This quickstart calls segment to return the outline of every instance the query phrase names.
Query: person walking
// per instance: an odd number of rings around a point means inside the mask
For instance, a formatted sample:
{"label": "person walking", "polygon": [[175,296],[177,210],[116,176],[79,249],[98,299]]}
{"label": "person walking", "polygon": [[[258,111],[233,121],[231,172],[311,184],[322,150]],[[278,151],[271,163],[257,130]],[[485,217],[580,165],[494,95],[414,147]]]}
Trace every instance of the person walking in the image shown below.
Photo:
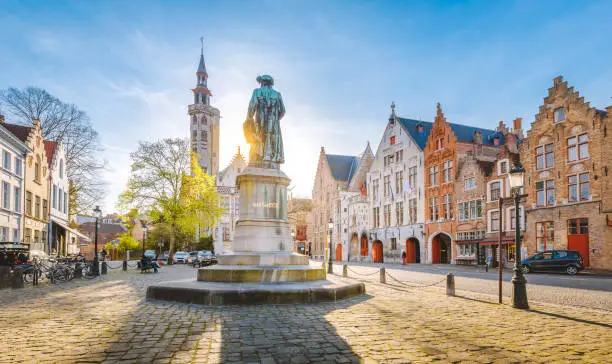
{"label": "person walking", "polygon": [[406,258],[407,256],[405,251],[403,251],[402,254],[402,265],[406,265]]}

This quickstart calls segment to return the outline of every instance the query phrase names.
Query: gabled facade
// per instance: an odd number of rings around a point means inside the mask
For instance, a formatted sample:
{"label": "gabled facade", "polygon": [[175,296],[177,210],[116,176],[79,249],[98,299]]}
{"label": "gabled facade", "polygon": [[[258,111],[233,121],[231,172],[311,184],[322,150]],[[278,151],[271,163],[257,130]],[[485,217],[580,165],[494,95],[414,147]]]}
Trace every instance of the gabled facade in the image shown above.
{"label": "gabled facade", "polygon": [[360,158],[355,156],[339,155],[326,154],[324,147],[321,147],[312,194],[312,200],[313,208],[312,212],[313,226],[311,237],[311,255],[317,259],[324,259],[330,238],[332,234],[328,227],[328,223],[333,223],[336,237],[339,240],[338,232],[341,231],[341,223],[339,218],[334,219],[334,214],[340,216],[339,212],[341,208],[340,191],[347,189],[352,176],[357,171]]}
{"label": "gabled facade", "polygon": [[[462,182],[457,180],[457,172],[467,161],[466,170],[463,176],[476,175],[474,157],[478,163],[491,163],[495,161],[500,148],[504,142],[504,135],[498,131],[478,128],[458,124],[448,123],[440,105],[438,103],[436,117],[428,137],[424,151],[425,169],[425,236],[427,244],[426,262],[431,263],[455,264],[459,253],[465,255],[464,247],[457,248],[457,207],[456,183],[465,183],[465,178]],[[473,229],[465,224],[461,224],[463,231]],[[471,198],[470,194],[461,194],[461,198]],[[478,223],[474,225],[478,230]]]}
{"label": "gabled facade", "polygon": [[24,206],[25,220],[22,239],[25,243],[30,244],[30,250],[47,251],[48,237],[49,205],[48,199],[50,174],[48,166],[48,161],[39,120],[33,120],[33,124],[31,127],[14,124],[3,123],[4,127],[14,134],[14,135],[27,145],[30,150],[25,158],[24,175],[25,184],[24,189],[25,202]]}
{"label": "gabled facade", "polygon": [[526,181],[525,185],[527,217],[526,241],[528,254],[549,250],[571,249],[579,251],[584,257],[585,265],[595,268],[612,269],[612,236],[610,183],[610,158],[612,139],[610,135],[610,114],[612,107],[608,107],[605,111],[594,108],[560,77],[556,77],[544,100],[521,148],[521,161],[526,170]]}
{"label": "gabled facade", "polygon": [[0,150],[2,154],[2,163],[0,167],[0,242],[22,242],[22,232],[24,220],[23,207],[24,175],[25,157],[31,151],[25,143],[4,127],[4,116],[0,114]]}
{"label": "gabled facade", "polygon": [[48,252],[55,252],[62,256],[78,253],[77,234],[69,228],[70,221],[68,212],[69,206],[68,196],[69,190],[65,152],[64,147],[62,142],[48,141],[44,141],[50,173],[49,197],[50,205],[49,242]]}
{"label": "gabled facade", "polygon": [[408,262],[415,263],[425,262],[424,227],[424,157],[423,150],[431,128],[430,122],[397,117],[392,104],[392,114],[387,124],[367,177],[370,231],[370,245],[362,254],[367,254],[372,262],[401,262],[402,252],[406,252]]}
{"label": "gabled facade", "polygon": [[[367,234],[369,226],[369,204],[367,198],[366,181],[367,175],[374,158],[369,142],[365,149],[355,160],[352,166],[355,170],[350,173],[348,185],[340,190],[336,209],[333,215],[334,226],[332,243],[335,248],[333,258],[338,261],[362,261],[367,258]],[[365,241],[365,252],[362,245]]]}
{"label": "gabled facade", "polygon": [[[221,218],[220,224],[213,232],[215,252],[220,253],[223,251],[231,250],[235,227],[240,215],[239,204],[239,192],[236,187],[236,178],[248,166],[245,159],[239,148],[229,165],[218,174],[216,178],[217,193],[219,194],[221,204],[225,211]],[[206,234],[206,232],[197,228],[197,237],[199,238],[200,234]]]}

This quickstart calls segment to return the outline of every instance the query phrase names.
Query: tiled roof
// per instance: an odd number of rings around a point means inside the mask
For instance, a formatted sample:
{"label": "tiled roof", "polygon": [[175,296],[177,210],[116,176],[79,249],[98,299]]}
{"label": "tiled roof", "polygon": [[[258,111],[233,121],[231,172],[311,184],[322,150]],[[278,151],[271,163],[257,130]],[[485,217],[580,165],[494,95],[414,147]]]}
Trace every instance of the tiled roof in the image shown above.
{"label": "tiled roof", "polygon": [[[404,128],[411,136],[420,148],[422,150],[424,149],[430,132],[433,124],[430,122],[411,119],[397,118],[400,123]],[[417,131],[419,126],[423,127],[421,132]]]}
{"label": "tiled roof", "polygon": [[332,175],[335,180],[349,182],[356,171],[359,163],[359,158],[354,156],[338,155],[326,154],[327,159],[332,173]]}
{"label": "tiled roof", "polygon": [[19,139],[25,143],[30,133],[32,128],[27,126],[6,123],[2,125]]}
{"label": "tiled roof", "polygon": [[44,144],[47,160],[48,165],[51,166],[56,148],[57,146],[57,142],[53,141],[44,140]]}
{"label": "tiled roof", "polygon": [[[499,145],[503,145],[504,139],[503,134],[497,131],[464,125],[449,123],[450,126],[458,140],[464,142],[473,142],[474,136],[474,132],[478,131],[482,133],[483,140],[483,144],[493,145],[493,141],[494,137],[500,137]],[[422,150],[424,149],[430,132],[432,127],[433,123],[425,121],[401,118],[396,118],[404,128],[411,136]],[[419,126],[423,127],[421,132],[417,131]]]}

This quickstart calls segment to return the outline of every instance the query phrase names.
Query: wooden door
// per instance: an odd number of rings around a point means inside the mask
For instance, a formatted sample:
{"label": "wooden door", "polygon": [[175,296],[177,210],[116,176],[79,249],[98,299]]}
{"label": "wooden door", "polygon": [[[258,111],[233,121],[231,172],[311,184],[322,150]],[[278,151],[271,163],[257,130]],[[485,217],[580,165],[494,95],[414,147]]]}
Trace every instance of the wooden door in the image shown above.
{"label": "wooden door", "polygon": [[373,242],[372,251],[372,259],[374,263],[382,263],[383,261],[383,249],[382,242],[378,241]]}
{"label": "wooden door", "polygon": [[417,255],[416,250],[417,249],[416,244],[419,244],[412,239],[410,239],[406,241],[406,262],[409,263],[416,263],[417,259],[416,258]]}
{"label": "wooden door", "polygon": [[583,256],[584,260],[584,265],[589,267],[589,249],[588,226],[588,219],[569,219],[568,222],[568,250],[572,250],[577,251]]}

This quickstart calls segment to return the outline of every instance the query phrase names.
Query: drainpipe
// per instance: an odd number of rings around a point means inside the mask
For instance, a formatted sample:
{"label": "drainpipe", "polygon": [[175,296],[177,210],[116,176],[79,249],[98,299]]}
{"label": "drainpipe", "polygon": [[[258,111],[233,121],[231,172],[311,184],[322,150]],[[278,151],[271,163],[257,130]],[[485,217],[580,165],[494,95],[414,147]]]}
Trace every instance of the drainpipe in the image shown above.
{"label": "drainpipe", "polygon": [[23,177],[22,181],[23,189],[23,193],[22,191],[23,196],[22,225],[22,240],[25,244],[25,231],[26,209],[26,201],[25,199],[27,191],[26,189],[27,163],[27,153],[26,151],[23,155]]}

